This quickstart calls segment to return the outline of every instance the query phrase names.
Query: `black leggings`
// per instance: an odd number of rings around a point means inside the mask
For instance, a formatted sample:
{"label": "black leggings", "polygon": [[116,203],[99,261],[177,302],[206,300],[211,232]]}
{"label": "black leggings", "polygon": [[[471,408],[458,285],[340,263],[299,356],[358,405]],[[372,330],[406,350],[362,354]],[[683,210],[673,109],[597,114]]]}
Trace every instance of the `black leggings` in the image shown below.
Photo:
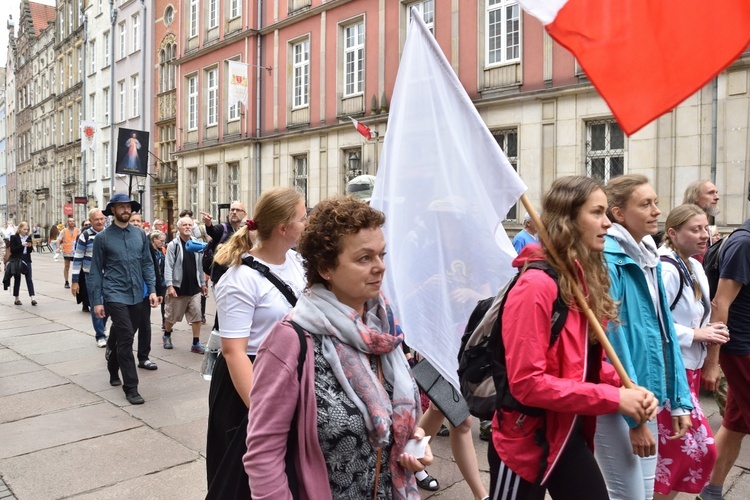
{"label": "black leggings", "polygon": [[490,499],[495,500],[544,500],[547,489],[554,500],[576,500],[583,499],[590,500],[609,499],[609,497],[603,477],[592,452],[587,446],[581,433],[574,431],[567,445],[558,460],[554,470],[544,486],[530,483],[505,466],[499,457],[491,441],[488,450],[488,457],[490,468]]}

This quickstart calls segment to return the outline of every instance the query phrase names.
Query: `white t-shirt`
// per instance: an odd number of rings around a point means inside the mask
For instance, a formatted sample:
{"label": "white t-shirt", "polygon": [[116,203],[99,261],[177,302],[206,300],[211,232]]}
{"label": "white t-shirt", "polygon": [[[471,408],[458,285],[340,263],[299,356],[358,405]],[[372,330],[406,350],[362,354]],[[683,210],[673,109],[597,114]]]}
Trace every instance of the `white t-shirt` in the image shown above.
{"label": "white t-shirt", "polygon": [[[280,321],[293,308],[274,284],[257,271],[245,265],[229,267],[215,287],[215,293],[220,330],[219,335],[223,338],[248,338],[247,354],[255,355],[263,339],[276,322]],[[306,284],[305,275],[301,257],[296,251],[291,250],[287,252],[285,262],[280,265],[273,265],[259,259],[255,259],[268,266],[273,273],[290,286],[296,295],[300,295]]]}

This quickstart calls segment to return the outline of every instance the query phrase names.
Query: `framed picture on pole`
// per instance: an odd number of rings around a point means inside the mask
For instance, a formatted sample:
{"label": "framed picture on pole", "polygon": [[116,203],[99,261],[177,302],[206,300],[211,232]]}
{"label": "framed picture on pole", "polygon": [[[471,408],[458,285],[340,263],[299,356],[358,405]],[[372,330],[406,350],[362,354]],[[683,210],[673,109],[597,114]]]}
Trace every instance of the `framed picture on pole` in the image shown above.
{"label": "framed picture on pole", "polygon": [[118,135],[116,163],[116,173],[139,176],[147,176],[148,172],[148,160],[149,132],[124,128],[119,128]]}

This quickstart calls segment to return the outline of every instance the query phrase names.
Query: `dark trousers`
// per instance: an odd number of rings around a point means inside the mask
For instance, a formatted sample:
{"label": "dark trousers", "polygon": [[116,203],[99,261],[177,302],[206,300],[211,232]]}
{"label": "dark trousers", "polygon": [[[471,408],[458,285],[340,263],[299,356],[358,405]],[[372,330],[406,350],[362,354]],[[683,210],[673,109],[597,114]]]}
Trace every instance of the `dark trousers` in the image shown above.
{"label": "dark trousers", "polygon": [[490,500],[543,500],[547,489],[554,500],[576,499],[601,500],[609,499],[604,479],[592,452],[586,444],[583,436],[577,427],[573,432],[545,486],[530,483],[505,466],[497,454],[491,441],[488,447],[488,458],[490,469]]}
{"label": "dark trousers", "polygon": [[151,309],[148,297],[143,300],[142,312],[138,326],[138,345],[137,352],[138,360],[141,362],[148,360],[151,348],[151,338],[152,334],[150,317]]}
{"label": "dark trousers", "polygon": [[108,341],[108,346],[112,352],[107,365],[111,377],[117,375],[118,369],[122,374],[123,390],[127,393],[138,388],[138,377],[135,362],[132,351],[135,331],[135,326],[140,324],[143,314],[142,310],[143,302],[132,305],[119,303],[106,302],[105,307],[111,319],[111,324]]}
{"label": "dark trousers", "polygon": [[[207,481],[209,490],[220,471],[223,491],[235,491],[243,485],[247,487],[248,481],[242,461],[242,453],[235,452],[232,441],[245,443],[248,408],[235,389],[224,357],[220,353],[215,363],[209,393],[209,409],[206,454]],[[250,356],[251,362],[255,356]]]}
{"label": "dark trousers", "polygon": [[[29,296],[34,296],[35,294],[34,287],[32,279],[32,269],[30,256],[26,254],[21,256],[21,261],[26,264],[20,264],[25,272],[25,278]],[[14,281],[13,292],[14,298],[19,296],[21,281],[19,275],[15,275]]]}

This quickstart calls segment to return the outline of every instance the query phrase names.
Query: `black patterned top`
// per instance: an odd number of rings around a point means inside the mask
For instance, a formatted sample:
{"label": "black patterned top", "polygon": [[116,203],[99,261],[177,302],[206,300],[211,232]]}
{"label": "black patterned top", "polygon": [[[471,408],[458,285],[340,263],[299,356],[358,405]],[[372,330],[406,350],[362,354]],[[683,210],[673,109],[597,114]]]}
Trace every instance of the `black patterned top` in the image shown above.
{"label": "black patterned top", "polygon": [[[362,414],[346,394],[333,373],[329,364],[322,355],[320,336],[312,335],[314,348],[315,370],[315,392],[317,407],[317,421],[318,437],[322,452],[326,462],[332,499],[361,499],[372,498],[373,493],[377,454],[370,444]],[[392,495],[391,473],[389,467],[389,457],[392,440],[391,433],[391,442],[383,448],[377,498],[382,499],[390,499]],[[384,385],[388,394],[392,398],[392,387],[387,381]],[[371,364],[373,371],[377,372],[376,358],[372,357]]]}

